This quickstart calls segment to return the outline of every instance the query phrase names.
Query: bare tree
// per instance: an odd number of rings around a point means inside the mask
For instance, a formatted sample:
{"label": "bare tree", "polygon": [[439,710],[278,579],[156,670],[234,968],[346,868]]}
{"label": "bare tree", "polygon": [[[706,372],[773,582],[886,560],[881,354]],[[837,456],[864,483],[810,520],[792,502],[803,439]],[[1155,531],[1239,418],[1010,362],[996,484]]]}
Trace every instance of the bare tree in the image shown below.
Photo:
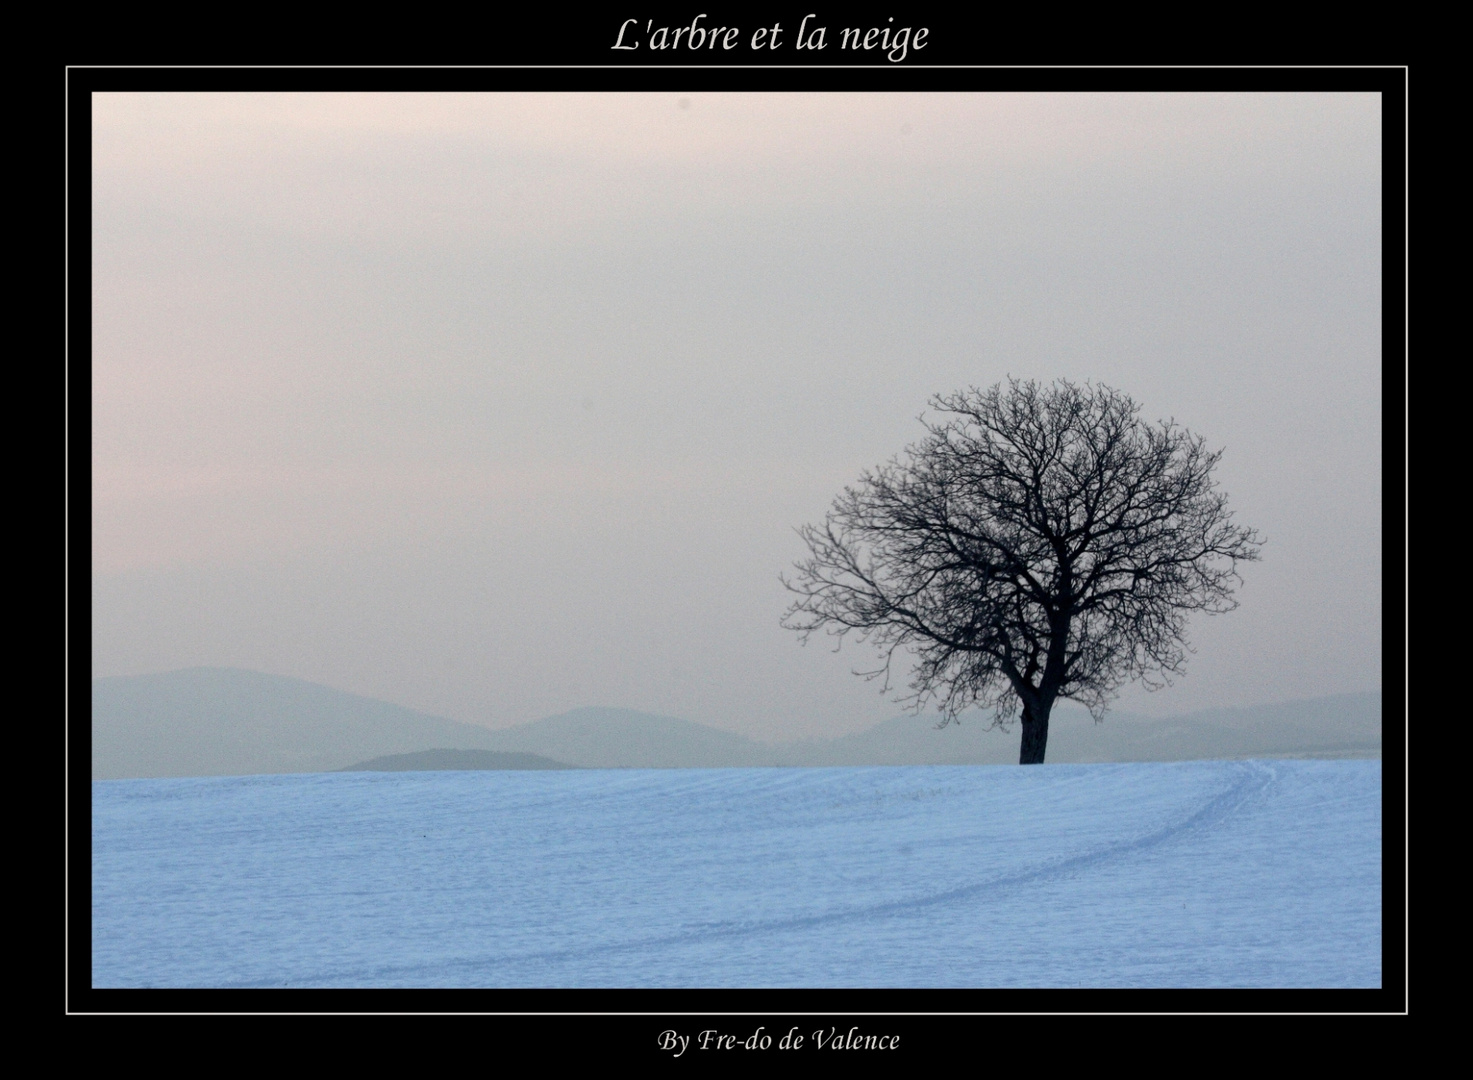
{"label": "bare tree", "polygon": [[986,706],[1003,726],[1022,709],[1021,765],[1044,762],[1050,711],[1061,696],[1086,705],[1098,721],[1121,686],[1135,679],[1157,688],[1185,670],[1187,614],[1231,611],[1238,563],[1258,559],[1262,538],[1236,524],[1211,475],[1222,454],[1173,422],[1145,423],[1134,400],[1104,385],[1010,381],[1009,386],[937,396],[929,403],[942,419],[924,422],[928,435],[888,464],[868,472],[836,499],[823,524],[799,529],[811,553],[783,583],[798,596],[782,623],[807,638],[821,628],[841,637],[850,632],[879,647],[884,664],[868,677],[884,676],[886,690],[897,649],[915,654],[908,704],[917,710],[934,701],[948,723],[970,705]]}

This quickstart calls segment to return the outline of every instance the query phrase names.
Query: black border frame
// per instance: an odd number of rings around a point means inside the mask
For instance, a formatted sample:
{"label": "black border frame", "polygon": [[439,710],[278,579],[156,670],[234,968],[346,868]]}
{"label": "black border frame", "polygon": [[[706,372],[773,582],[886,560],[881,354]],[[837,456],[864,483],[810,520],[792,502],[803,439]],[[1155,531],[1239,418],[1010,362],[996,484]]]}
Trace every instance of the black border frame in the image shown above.
{"label": "black border frame", "polygon": [[[1407,678],[1407,288],[1408,68],[1404,65],[1330,66],[987,66],[949,63],[946,49],[902,64],[749,64],[611,63],[604,46],[589,40],[581,62],[486,66],[67,66],[66,71],[66,171],[67,673],[65,756],[64,1010],[72,1014],[490,1014],[520,1032],[564,1030],[570,1018],[598,1046],[598,1056],[671,1057],[656,1046],[657,1033],[669,1027],[686,1033],[709,1027],[744,1037],[761,1024],[768,1033],[833,1025],[867,1034],[899,1033],[907,1061],[965,1047],[977,1034],[961,1018],[1039,1015],[1407,1014],[1409,929]],[[1383,686],[1396,692],[1383,698],[1383,987],[1377,990],[491,990],[475,991],[179,990],[97,990],[90,984],[90,714],[90,666],[79,663],[90,642],[90,597],[79,586],[90,579],[90,538],[91,144],[90,93],[101,90],[495,90],[1031,91],[1353,91],[1381,93],[1383,109],[1383,523],[1383,584]]]}

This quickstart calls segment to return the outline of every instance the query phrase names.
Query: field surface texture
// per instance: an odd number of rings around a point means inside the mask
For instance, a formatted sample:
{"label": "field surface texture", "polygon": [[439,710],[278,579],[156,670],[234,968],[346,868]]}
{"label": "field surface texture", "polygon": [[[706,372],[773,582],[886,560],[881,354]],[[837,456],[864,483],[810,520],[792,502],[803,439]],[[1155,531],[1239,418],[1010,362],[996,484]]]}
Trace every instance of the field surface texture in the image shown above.
{"label": "field surface texture", "polygon": [[100,987],[1310,987],[1381,985],[1381,762],[1285,760],[1018,766],[356,773],[99,781],[93,783],[93,985]]}

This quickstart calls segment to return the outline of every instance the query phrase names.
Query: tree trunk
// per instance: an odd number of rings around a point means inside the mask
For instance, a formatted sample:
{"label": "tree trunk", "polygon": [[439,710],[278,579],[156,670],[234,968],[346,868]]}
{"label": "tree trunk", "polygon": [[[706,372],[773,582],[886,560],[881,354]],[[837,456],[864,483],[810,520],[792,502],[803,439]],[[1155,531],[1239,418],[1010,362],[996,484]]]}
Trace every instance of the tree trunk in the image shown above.
{"label": "tree trunk", "polygon": [[1032,707],[1025,703],[1022,710],[1022,734],[1020,756],[1020,765],[1044,763],[1048,731],[1049,711],[1040,709],[1036,714]]}

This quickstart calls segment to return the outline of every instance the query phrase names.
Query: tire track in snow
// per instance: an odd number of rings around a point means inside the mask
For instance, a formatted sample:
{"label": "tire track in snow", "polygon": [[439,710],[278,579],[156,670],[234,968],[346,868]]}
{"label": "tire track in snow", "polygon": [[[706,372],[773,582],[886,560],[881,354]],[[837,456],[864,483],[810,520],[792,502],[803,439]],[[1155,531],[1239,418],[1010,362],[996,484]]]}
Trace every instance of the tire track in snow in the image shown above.
{"label": "tire track in snow", "polygon": [[468,958],[446,958],[424,963],[391,965],[331,974],[323,981],[380,983],[391,977],[430,971],[438,972],[517,968],[668,947],[810,929],[913,912],[1019,886],[1069,876],[1163,846],[1179,838],[1218,827],[1248,805],[1265,799],[1278,779],[1278,771],[1269,761],[1232,762],[1236,775],[1231,785],[1188,813],[1155,830],[1091,850],[937,892],[810,915],[751,921],[724,920],[690,925],[677,932],[587,946]]}

